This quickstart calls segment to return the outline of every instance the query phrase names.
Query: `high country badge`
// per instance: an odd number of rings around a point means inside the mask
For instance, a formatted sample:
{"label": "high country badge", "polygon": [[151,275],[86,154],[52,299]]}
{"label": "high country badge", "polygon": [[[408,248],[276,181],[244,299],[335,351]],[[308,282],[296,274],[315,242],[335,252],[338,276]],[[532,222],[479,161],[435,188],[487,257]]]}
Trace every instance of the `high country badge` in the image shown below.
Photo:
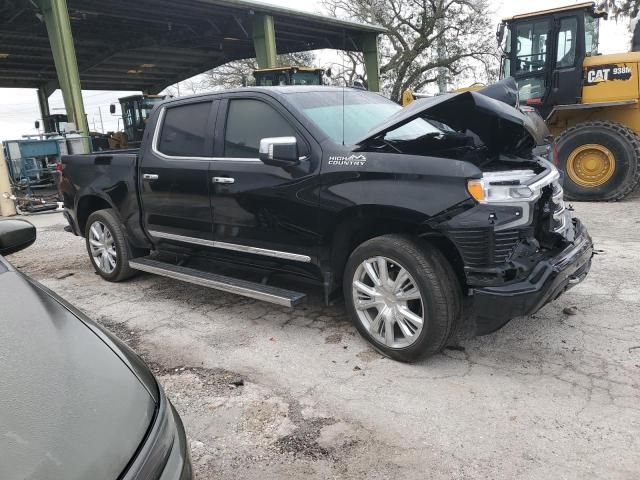
{"label": "high country badge", "polygon": [[363,166],[366,162],[366,156],[363,154],[353,154],[348,156],[337,155],[329,156],[328,164],[334,166]]}

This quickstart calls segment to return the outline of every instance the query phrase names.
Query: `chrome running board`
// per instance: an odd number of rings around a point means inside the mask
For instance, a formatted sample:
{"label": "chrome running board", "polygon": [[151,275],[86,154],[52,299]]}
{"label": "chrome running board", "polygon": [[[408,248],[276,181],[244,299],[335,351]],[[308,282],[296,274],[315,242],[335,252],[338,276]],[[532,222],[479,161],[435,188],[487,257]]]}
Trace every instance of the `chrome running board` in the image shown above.
{"label": "chrome running board", "polygon": [[306,294],[271,286],[216,274],[163,262],[147,257],[141,257],[130,260],[129,266],[134,269],[167,277],[207,287],[280,305],[290,307],[296,306],[306,298]]}

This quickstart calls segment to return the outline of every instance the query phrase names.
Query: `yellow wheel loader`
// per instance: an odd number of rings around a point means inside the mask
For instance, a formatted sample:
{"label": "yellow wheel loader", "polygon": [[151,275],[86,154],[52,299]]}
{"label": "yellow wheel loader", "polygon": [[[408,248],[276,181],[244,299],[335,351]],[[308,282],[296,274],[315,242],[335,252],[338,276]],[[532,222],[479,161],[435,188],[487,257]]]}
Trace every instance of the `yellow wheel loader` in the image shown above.
{"label": "yellow wheel loader", "polygon": [[568,199],[591,201],[620,200],[633,191],[640,180],[640,78],[639,74],[640,52],[599,55],[598,50],[599,20],[608,18],[606,12],[598,11],[592,1],[569,6],[515,16],[502,21],[498,28],[497,35],[503,51],[500,77],[513,76],[518,84],[520,104],[534,107],[544,118],[552,134],[556,137],[555,149],[557,166],[565,172],[564,187],[565,195]]}

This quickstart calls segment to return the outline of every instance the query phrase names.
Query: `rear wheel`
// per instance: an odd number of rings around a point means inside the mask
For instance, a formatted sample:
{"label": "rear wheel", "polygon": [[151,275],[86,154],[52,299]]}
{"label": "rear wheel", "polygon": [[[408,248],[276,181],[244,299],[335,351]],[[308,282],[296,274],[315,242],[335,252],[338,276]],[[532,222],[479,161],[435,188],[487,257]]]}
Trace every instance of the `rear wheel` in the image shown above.
{"label": "rear wheel", "polygon": [[570,200],[597,201],[611,201],[620,200],[633,191],[640,180],[640,169],[638,163],[640,156],[640,137],[632,130],[619,123],[604,121],[582,123],[568,129],[559,137],[557,143],[560,166],[565,172],[564,190],[566,198]]}
{"label": "rear wheel", "polygon": [[400,235],[385,235],[368,241],[358,247],[349,258],[344,275],[344,293],[346,304],[356,328],[381,353],[396,360],[411,362],[438,352],[445,346],[461,317],[461,306],[462,296],[459,283],[449,263],[437,249],[428,244]]}
{"label": "rear wheel", "polygon": [[112,209],[104,209],[92,213],[87,220],[85,232],[86,247],[94,269],[104,279],[114,282],[119,282],[134,275],[137,272],[129,267],[130,249],[122,228]]}

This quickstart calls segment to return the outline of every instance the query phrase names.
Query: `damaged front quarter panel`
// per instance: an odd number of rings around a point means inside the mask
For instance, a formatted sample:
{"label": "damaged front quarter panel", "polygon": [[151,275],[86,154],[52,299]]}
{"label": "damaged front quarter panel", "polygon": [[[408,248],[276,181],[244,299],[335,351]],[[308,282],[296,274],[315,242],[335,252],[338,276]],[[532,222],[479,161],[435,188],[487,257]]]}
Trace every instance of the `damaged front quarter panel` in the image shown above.
{"label": "damaged front quarter panel", "polygon": [[[540,260],[554,251],[560,250],[574,240],[575,234],[571,217],[564,205],[558,172],[554,167],[543,159],[538,160],[543,169],[539,175],[530,170],[506,172],[494,172],[484,177],[487,200],[479,202],[474,206],[454,216],[432,218],[429,227],[440,232],[449,238],[457,248],[463,259],[467,285],[471,287],[505,284],[522,280]],[[492,189],[526,190],[530,192],[528,196],[523,195],[520,199],[499,192],[491,193]]]}

